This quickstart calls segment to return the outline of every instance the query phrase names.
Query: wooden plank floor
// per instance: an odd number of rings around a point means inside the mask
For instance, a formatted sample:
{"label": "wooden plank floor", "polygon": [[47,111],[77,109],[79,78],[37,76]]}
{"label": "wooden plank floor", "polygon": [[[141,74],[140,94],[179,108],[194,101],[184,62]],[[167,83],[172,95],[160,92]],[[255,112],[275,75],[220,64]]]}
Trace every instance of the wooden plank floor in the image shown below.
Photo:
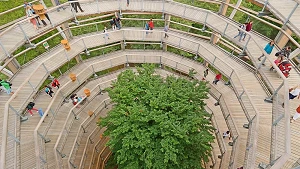
{"label": "wooden plank floor", "polygon": [[[268,8],[274,15],[275,16],[284,22],[286,21],[291,13],[295,7],[297,3],[293,0],[268,0]],[[298,5],[294,12],[291,16],[288,23],[287,24],[291,30],[293,30],[294,33],[296,33],[296,35],[300,36],[300,23],[299,19],[300,13],[300,5]],[[265,2],[265,0],[255,0],[258,2],[264,4]]]}
{"label": "wooden plank floor", "polygon": [[[250,52],[252,56],[257,56],[261,55],[258,48],[255,44],[250,41],[248,48],[248,52]],[[218,31],[219,30],[220,30],[224,27],[220,26],[223,23],[218,20],[210,19],[208,19],[209,24],[214,25],[214,28],[219,27]],[[289,79],[289,81],[293,82],[293,84],[299,83],[298,78],[299,80],[298,76],[295,71],[291,71],[291,76]],[[276,85],[280,83],[280,79],[274,78],[274,75],[266,74],[269,79],[275,82],[273,83],[276,88]],[[254,37],[262,46],[260,47],[263,47],[267,42],[267,40],[263,39],[262,38],[258,36],[254,36]],[[236,30],[235,28],[231,28],[227,31],[231,33],[226,34],[229,38],[229,34],[230,35],[234,36],[236,34]],[[28,73],[26,77],[25,74],[23,78],[21,77],[23,76],[19,76],[20,83],[22,82],[21,80],[28,76]],[[297,154],[298,151],[293,149],[292,150],[292,154]],[[20,103],[21,100],[15,100],[14,104]],[[177,5],[176,7],[172,6],[175,8],[181,9],[181,6]],[[194,18],[186,17],[186,18],[198,21]],[[155,5],[151,5],[148,7],[157,7],[156,4]],[[16,81],[16,86],[18,86],[17,81],[17,80],[12,82],[15,84]],[[242,43],[236,43],[242,46],[244,44]],[[291,104],[291,110],[293,110],[293,104]],[[269,114],[266,113],[266,120]],[[293,139],[298,140],[300,140],[296,137]],[[256,102],[263,102],[260,100]],[[155,9],[157,10],[161,9],[159,8]],[[166,11],[171,13],[173,13],[170,11]],[[89,6],[86,6],[87,10],[88,9],[87,7]],[[174,15],[178,15],[179,11],[177,14]],[[293,130],[294,130],[293,126],[292,129]],[[264,106],[263,104],[262,107]]]}

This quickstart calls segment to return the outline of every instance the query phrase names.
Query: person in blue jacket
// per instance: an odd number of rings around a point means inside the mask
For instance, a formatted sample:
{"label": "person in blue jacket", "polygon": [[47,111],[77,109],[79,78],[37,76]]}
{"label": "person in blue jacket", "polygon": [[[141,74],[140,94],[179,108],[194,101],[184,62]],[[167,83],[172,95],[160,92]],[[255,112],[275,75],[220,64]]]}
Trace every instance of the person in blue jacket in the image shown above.
{"label": "person in blue jacket", "polygon": [[[266,45],[264,49],[267,54],[271,54],[272,51],[275,45],[275,43],[272,39],[272,41]],[[265,56],[264,55],[263,53],[258,59],[260,62],[261,60],[261,58]],[[266,59],[263,59],[262,64],[264,66],[266,65],[264,64]]]}

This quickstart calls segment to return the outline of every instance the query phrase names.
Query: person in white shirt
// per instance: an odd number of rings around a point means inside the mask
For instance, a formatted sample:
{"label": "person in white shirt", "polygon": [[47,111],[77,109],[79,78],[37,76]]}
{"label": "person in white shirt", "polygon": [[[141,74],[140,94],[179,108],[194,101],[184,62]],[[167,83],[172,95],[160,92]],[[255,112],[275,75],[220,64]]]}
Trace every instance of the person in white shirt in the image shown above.
{"label": "person in white shirt", "polygon": [[[300,86],[298,83],[298,85],[294,87],[289,89],[289,100],[292,100],[297,97],[299,100],[300,96]],[[282,103],[282,107],[284,107],[284,103]]]}

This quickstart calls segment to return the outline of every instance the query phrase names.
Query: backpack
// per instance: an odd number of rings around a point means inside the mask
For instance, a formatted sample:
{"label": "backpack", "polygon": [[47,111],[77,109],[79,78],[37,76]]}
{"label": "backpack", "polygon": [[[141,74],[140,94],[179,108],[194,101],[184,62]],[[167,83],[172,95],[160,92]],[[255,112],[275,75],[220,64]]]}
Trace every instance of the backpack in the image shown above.
{"label": "backpack", "polygon": [[25,107],[30,110],[31,109],[34,107],[35,103],[33,102],[29,102],[29,104]]}

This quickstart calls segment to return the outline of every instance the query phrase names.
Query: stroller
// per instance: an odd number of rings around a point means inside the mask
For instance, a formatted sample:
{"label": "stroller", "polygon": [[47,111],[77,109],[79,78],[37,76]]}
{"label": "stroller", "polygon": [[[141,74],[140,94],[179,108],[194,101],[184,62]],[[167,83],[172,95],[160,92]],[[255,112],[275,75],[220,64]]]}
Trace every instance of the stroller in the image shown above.
{"label": "stroller", "polygon": [[282,71],[283,75],[287,78],[289,77],[289,72],[292,68],[292,64],[287,60],[283,60],[278,66],[278,68]]}

